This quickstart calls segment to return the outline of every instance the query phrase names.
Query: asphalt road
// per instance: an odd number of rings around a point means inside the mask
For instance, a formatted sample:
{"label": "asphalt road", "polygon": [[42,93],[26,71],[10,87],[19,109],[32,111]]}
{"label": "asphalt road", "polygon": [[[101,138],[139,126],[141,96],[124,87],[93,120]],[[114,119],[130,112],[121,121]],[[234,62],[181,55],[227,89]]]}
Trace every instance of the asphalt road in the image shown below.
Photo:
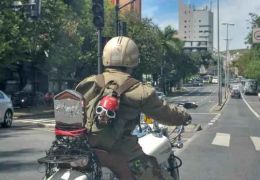
{"label": "asphalt road", "polygon": [[44,172],[44,168],[37,163],[37,159],[44,156],[46,151],[49,147],[54,137],[52,133],[47,129],[43,128],[38,128],[37,126],[29,124],[16,122],[11,129],[0,129],[0,180],[38,180],[43,178]]}
{"label": "asphalt road", "polygon": [[242,95],[242,97],[245,102],[248,107],[249,105],[249,107],[258,118],[260,114],[260,101],[258,97],[259,96],[253,95]]}
{"label": "asphalt road", "polygon": [[[219,116],[219,112],[214,111],[214,107],[217,105],[218,99],[218,86],[216,85],[204,85],[206,86],[198,87],[186,87],[187,91],[186,93],[185,93],[181,96],[169,98],[166,100],[170,103],[177,103],[183,101],[187,101],[194,102],[198,104],[198,108],[194,109],[189,109],[188,111],[191,115],[193,120],[192,123],[201,125],[202,129],[206,128],[210,122],[210,121]],[[223,102],[224,100],[224,95],[223,97]]]}
{"label": "asphalt road", "polygon": [[[0,180],[38,180],[42,178],[44,174],[44,168],[37,163],[37,159],[44,156],[46,151],[49,147],[51,143],[54,138],[53,130],[48,128],[40,128],[30,122],[51,124],[53,120],[45,119],[24,119],[14,121],[14,126],[10,129],[0,129]],[[206,86],[202,87],[190,88],[188,92],[181,97],[172,98],[172,100],[189,100],[197,102],[200,106],[195,110],[189,110],[192,115],[194,123],[202,124],[203,128],[202,133],[206,132],[206,128],[211,127],[209,124],[214,118],[219,117],[220,114],[215,112],[211,112],[212,107],[216,104],[217,100],[217,86]],[[181,173],[185,171],[187,161],[190,163],[192,161],[185,160],[186,156],[183,157],[185,166],[181,169]],[[189,149],[193,147],[188,140],[184,147]],[[196,137],[195,131],[190,137],[194,135],[194,133]],[[186,154],[186,148],[183,153]],[[180,179],[187,179],[185,177]],[[195,164],[198,162],[192,162]],[[243,103],[240,99],[239,101]],[[182,156],[182,152],[180,151],[180,152]]]}
{"label": "asphalt road", "polygon": [[[179,153],[181,158],[183,161],[183,165],[180,169],[180,178],[186,180],[259,180],[260,178],[260,120],[249,108],[243,99],[229,99],[220,115],[212,125],[197,134],[187,143],[185,148]],[[244,97],[248,100],[253,100],[255,97]]]}

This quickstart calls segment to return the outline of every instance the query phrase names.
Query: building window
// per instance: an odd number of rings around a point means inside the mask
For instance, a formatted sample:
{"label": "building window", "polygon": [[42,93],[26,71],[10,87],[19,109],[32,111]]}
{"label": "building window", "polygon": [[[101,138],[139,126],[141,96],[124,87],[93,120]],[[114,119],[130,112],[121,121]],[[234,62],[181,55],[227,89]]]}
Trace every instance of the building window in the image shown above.
{"label": "building window", "polygon": [[188,37],[184,36],[184,40],[185,39]]}
{"label": "building window", "polygon": [[184,26],[185,29],[187,26]]}
{"label": "building window", "polygon": [[187,21],[188,20],[184,20],[185,24]]}
{"label": "building window", "polygon": [[199,25],[199,27],[212,27],[209,25]]}
{"label": "building window", "polygon": [[208,36],[199,36],[199,38],[208,38]]}
{"label": "building window", "polygon": [[201,22],[201,20],[198,21]]}

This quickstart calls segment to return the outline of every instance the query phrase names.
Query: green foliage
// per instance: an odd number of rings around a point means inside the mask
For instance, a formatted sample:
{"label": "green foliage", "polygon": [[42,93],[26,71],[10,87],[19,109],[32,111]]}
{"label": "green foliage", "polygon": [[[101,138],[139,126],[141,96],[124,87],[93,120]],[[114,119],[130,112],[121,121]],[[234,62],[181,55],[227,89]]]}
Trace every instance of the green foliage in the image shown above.
{"label": "green foliage", "polygon": [[[246,42],[251,45],[251,49],[249,52],[244,54],[240,57],[238,61],[234,62],[233,65],[234,66],[238,68],[240,74],[248,78],[257,79],[260,81],[260,44],[253,44],[252,39],[252,32],[250,32],[246,38]],[[252,28],[259,27],[260,27],[260,16],[256,15],[258,14],[249,13],[251,21],[250,19],[251,26]]]}
{"label": "green foliage", "polygon": [[[88,76],[97,73],[97,33],[92,21],[92,13],[91,9],[92,5],[90,0],[46,0],[42,1],[42,6],[41,17],[35,21],[31,20],[21,11],[15,12],[10,8],[12,1],[6,0],[0,0],[0,71],[7,68],[17,68],[15,64],[31,63],[36,70],[44,74],[48,74],[49,78],[58,80],[61,87],[61,81],[69,79],[79,81]],[[141,78],[143,74],[152,74],[155,81],[164,79],[166,83],[174,84],[178,82],[183,78],[197,72],[200,64],[201,56],[193,54],[187,55],[183,53],[183,42],[178,39],[174,38],[176,30],[169,26],[162,30],[149,19],[144,18],[140,20],[134,13],[125,13],[120,13],[120,20],[127,22],[127,28],[128,36],[134,39],[140,50],[140,66],[136,69],[134,73],[136,77]],[[115,8],[110,1],[105,1],[105,26],[103,30],[103,35],[107,37],[111,37],[115,36]]]}

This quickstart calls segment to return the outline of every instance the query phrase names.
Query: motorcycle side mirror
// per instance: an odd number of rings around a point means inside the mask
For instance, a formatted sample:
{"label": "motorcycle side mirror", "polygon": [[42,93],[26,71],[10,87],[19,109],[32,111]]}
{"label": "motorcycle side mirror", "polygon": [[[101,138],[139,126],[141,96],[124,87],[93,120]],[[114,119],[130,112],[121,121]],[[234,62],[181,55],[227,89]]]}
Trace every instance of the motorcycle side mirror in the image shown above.
{"label": "motorcycle side mirror", "polygon": [[183,107],[187,109],[195,109],[199,106],[194,102],[187,102],[183,104]]}

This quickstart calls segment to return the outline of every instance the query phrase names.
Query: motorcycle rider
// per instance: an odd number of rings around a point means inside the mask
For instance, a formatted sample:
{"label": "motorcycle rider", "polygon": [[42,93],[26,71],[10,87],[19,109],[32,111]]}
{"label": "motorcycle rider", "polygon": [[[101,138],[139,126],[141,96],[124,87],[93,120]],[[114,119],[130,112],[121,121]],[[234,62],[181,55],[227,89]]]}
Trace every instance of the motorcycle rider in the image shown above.
{"label": "motorcycle rider", "polygon": [[[155,158],[145,155],[138,143],[138,139],[136,136],[132,136],[131,133],[138,123],[141,112],[154,119],[160,123],[166,125],[187,125],[191,120],[191,116],[186,112],[174,106],[171,109],[164,100],[164,102],[157,97],[155,89],[151,86],[139,82],[127,90],[120,98],[120,106],[116,113],[117,113],[117,120],[111,130],[101,134],[96,133],[93,129],[89,139],[91,146],[105,151],[95,152],[103,165],[109,168],[121,179],[155,180],[172,179],[166,170],[161,170]],[[108,41],[103,50],[103,64],[106,68],[103,74],[105,83],[114,80],[120,85],[129,78],[132,71],[139,63],[139,51],[137,46],[133,40],[127,37],[119,36],[121,37],[115,37]],[[95,80],[96,76],[91,76],[84,80]]]}

